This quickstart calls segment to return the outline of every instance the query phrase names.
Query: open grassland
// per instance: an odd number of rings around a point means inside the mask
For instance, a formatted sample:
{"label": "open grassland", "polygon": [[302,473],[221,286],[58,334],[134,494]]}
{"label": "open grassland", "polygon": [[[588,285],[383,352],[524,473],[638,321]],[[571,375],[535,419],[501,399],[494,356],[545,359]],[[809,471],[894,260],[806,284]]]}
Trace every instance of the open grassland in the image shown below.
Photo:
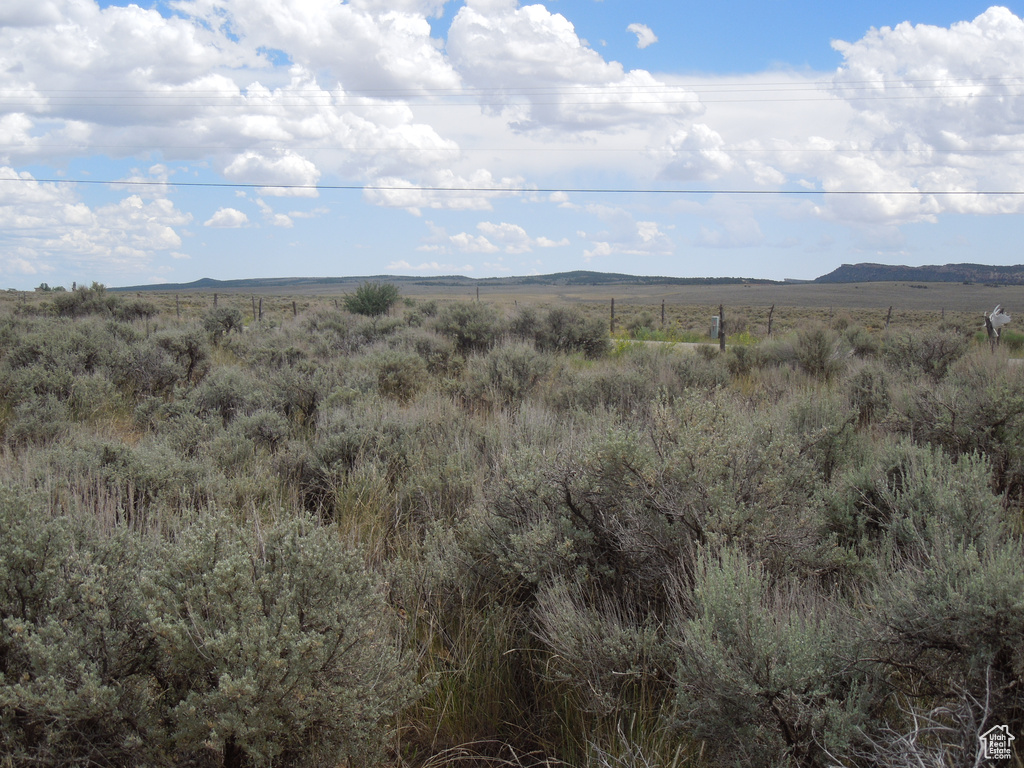
{"label": "open grassland", "polygon": [[[984,311],[1001,302],[1015,313],[1018,288],[841,286],[852,298],[840,303],[836,286],[702,287],[684,302],[650,286],[616,294],[616,338],[610,339],[610,295],[585,290],[417,294],[407,290],[387,315],[349,314],[342,294],[110,294],[100,286],[63,293],[0,296],[0,766],[391,766],[395,768],[580,766],[585,768],[974,765],[982,734],[997,723],[1024,738],[1024,369],[1006,363],[1024,337],[1010,334],[994,353],[977,333]],[[689,354],[639,340],[703,338],[723,303],[729,348],[705,344]]]}
{"label": "open grassland", "polygon": [[[890,328],[926,328],[945,323],[972,331],[984,328],[984,315],[1000,303],[1012,313],[1024,310],[1024,286],[947,283],[778,284],[700,285],[689,286],[627,285],[563,286],[556,285],[454,286],[409,282],[401,284],[402,295],[409,300],[447,302],[480,300],[509,315],[521,305],[537,307],[575,306],[590,316],[611,318],[611,303],[614,298],[618,331],[643,312],[651,313],[661,329],[661,307],[665,305],[665,328],[681,334],[706,334],[720,306],[725,307],[728,333],[748,332],[759,337],[767,335],[769,312],[773,305],[772,332],[787,332],[813,321],[833,322],[837,317],[872,330],[884,329],[888,318]],[[258,313],[262,301],[264,319],[285,321],[290,317],[316,309],[338,307],[344,296],[359,287],[357,280],[348,286],[324,285],[313,281],[284,295],[271,289],[221,291],[217,302],[237,308],[247,320]],[[154,303],[163,316],[197,317],[212,307],[214,291],[192,290],[175,293],[146,292],[135,294],[138,299]],[[10,302],[41,300],[36,294],[5,294],[0,299]]]}
{"label": "open grassland", "polygon": [[[479,285],[479,298],[505,306],[521,302],[536,304],[607,304],[611,297],[624,304],[660,305],[663,299],[667,304],[716,307],[721,303],[734,306],[767,307],[771,305],[825,309],[885,309],[892,305],[898,310],[979,312],[989,310],[998,303],[1011,307],[1024,305],[1024,286],[948,283],[871,282],[846,284],[787,283],[783,284],[661,285],[602,284],[589,286],[541,285]],[[222,294],[304,297],[337,297],[356,288],[360,281],[354,278],[350,283],[328,284],[312,280],[304,285],[283,290],[275,287],[223,290]],[[471,284],[446,286],[406,279],[401,284],[402,295],[419,299],[452,300],[476,300],[478,287]],[[213,295],[209,289],[178,291],[181,296]]]}

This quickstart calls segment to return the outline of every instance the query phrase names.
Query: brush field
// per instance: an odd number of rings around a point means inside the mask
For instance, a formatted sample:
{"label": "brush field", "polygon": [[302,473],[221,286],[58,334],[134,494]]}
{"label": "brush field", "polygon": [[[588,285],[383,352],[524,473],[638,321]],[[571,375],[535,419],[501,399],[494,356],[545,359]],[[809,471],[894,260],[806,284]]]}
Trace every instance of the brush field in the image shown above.
{"label": "brush field", "polygon": [[[310,288],[294,293],[113,293],[102,288],[0,296],[0,766],[579,766],[583,768],[974,765],[982,733],[1000,724],[1024,740],[1024,368],[1010,363],[1024,351],[1024,335],[1008,329],[996,351],[984,339],[984,314],[1000,302],[1012,313],[1024,306],[1024,288],[977,285],[538,286],[437,289],[405,285],[389,313],[369,317],[346,312],[347,296]],[[728,347],[723,354],[707,333],[722,304]]]}

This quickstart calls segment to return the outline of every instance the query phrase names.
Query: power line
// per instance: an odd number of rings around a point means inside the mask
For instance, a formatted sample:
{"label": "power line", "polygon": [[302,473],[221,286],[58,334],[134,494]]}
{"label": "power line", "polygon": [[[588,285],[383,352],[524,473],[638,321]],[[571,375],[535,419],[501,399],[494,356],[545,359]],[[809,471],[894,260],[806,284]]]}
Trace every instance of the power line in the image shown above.
{"label": "power line", "polygon": [[372,191],[519,194],[554,193],[591,194],[655,194],[700,195],[709,194],[771,196],[775,195],[804,196],[824,195],[837,196],[893,195],[900,196],[1024,196],[1024,190],[826,190],[804,189],[768,190],[758,189],[671,188],[547,187],[445,187],[422,185],[342,184],[300,184],[217,182],[195,182],[144,180],[112,180],[44,178],[0,178],[0,183],[7,182],[65,184],[204,188],[265,189],[324,191]]}

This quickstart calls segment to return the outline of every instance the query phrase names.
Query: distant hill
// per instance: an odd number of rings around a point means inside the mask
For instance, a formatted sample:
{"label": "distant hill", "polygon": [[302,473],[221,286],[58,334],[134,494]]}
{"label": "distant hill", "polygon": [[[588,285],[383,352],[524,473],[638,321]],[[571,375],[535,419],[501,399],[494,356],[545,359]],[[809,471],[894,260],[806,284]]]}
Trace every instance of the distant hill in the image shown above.
{"label": "distant hill", "polygon": [[546,275],[507,277],[471,278],[463,276],[407,276],[385,275],[354,277],[253,278],[249,279],[219,280],[205,278],[188,283],[172,283],[117,287],[107,289],[113,291],[251,291],[273,289],[295,289],[317,287],[336,286],[341,290],[351,289],[366,281],[377,281],[393,283],[432,286],[491,286],[540,285],[574,286],[613,285],[681,285],[782,284],[778,281],[727,277],[709,278],[692,278],[644,276],[586,271],[573,271]]}
{"label": "distant hill", "polygon": [[908,282],[957,282],[1024,285],[1024,265],[1008,266],[992,266],[966,263],[960,264],[934,265],[915,267],[869,263],[845,264],[828,274],[818,278],[813,282],[820,283]]}

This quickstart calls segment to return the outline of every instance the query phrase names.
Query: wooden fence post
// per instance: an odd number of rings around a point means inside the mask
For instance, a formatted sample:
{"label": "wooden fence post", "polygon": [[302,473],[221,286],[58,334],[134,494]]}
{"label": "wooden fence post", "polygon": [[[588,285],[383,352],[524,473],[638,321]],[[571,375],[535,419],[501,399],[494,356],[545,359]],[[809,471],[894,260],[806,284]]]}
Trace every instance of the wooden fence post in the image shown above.
{"label": "wooden fence post", "polygon": [[890,306],[888,310],[885,322],[885,326],[886,330],[889,327],[892,313],[892,306]]}
{"label": "wooden fence post", "polygon": [[261,296],[259,300],[258,311],[258,317],[259,321],[262,321],[263,317],[263,313],[262,306],[263,300]]}
{"label": "wooden fence post", "polygon": [[293,308],[293,317],[297,317],[297,306],[296,301],[293,300],[292,304]]}
{"label": "wooden fence post", "polygon": [[665,301],[663,298],[661,305],[661,325],[663,329],[665,325]]}
{"label": "wooden fence post", "polygon": [[726,336],[724,326],[724,307],[720,303],[719,314],[719,329],[718,334],[720,351],[724,353],[726,346]]}
{"label": "wooden fence post", "polygon": [[772,328],[773,316],[775,305],[773,304],[769,310],[767,328],[767,336],[771,337],[772,333]]}
{"label": "wooden fence post", "polygon": [[257,312],[256,299],[254,295],[252,295],[252,301],[253,321],[256,322],[258,318],[257,317]]}
{"label": "wooden fence post", "polygon": [[615,306],[614,297],[611,300],[610,325],[610,334],[614,336],[615,330]]}
{"label": "wooden fence post", "polygon": [[216,308],[218,304],[218,294],[214,292],[213,299],[213,304],[214,308]]}
{"label": "wooden fence post", "polygon": [[179,295],[176,294],[175,300],[176,304],[176,316],[179,320],[180,318],[180,299]]}

